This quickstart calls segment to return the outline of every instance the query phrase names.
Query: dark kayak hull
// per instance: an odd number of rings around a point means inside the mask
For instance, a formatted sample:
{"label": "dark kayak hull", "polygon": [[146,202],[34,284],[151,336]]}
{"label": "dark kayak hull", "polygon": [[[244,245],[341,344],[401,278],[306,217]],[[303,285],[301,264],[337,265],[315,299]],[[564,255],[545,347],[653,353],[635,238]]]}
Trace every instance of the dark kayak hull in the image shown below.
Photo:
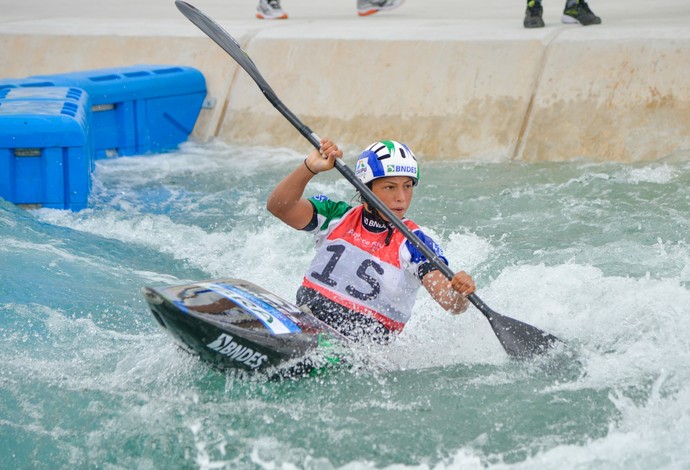
{"label": "dark kayak hull", "polygon": [[220,369],[236,369],[254,372],[290,368],[293,373],[306,373],[335,342],[340,341],[339,334],[313,316],[255,284],[239,279],[220,279],[167,287],[143,287],[143,293],[153,315],[160,325],[187,350]]}

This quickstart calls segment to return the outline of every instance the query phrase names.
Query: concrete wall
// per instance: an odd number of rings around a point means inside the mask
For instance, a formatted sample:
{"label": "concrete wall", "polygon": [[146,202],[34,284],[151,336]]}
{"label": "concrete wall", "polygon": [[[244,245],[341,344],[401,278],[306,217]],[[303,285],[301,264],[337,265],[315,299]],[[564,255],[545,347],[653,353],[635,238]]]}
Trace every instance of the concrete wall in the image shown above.
{"label": "concrete wall", "polygon": [[516,156],[527,161],[558,160],[581,156],[617,161],[633,162],[655,160],[674,155],[686,158],[690,155],[690,29],[674,38],[659,34],[624,32],[613,36],[611,32],[596,34],[583,42],[574,30],[568,30],[546,46],[544,64],[533,92],[530,109],[526,117],[526,124]]}
{"label": "concrete wall", "polygon": [[[242,29],[232,31],[284,103],[319,135],[333,137],[353,153],[381,137],[406,141],[420,156],[496,160],[557,161],[583,157],[594,159],[631,162],[656,160],[671,156],[690,159],[690,29],[646,31],[604,29],[562,28],[544,32],[541,36],[476,34],[440,35],[429,41],[387,31],[353,31],[345,37],[331,38],[326,30],[305,32],[304,28],[281,27],[260,30]],[[152,36],[0,34],[0,77],[13,77],[146,63],[190,65],[199,68],[207,78],[209,95],[216,99],[216,107],[203,111],[193,135],[202,140],[216,137],[228,142],[255,145],[286,146],[307,152],[309,145],[266,100],[255,85],[220,48],[199,33],[193,37]]]}

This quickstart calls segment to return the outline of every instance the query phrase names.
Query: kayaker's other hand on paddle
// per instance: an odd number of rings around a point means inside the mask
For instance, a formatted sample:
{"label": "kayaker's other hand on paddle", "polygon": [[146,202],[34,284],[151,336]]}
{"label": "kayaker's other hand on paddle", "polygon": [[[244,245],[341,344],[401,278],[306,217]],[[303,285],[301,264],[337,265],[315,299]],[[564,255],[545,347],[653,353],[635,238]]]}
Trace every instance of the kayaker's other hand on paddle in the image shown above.
{"label": "kayaker's other hand on paddle", "polygon": [[335,165],[335,158],[342,158],[343,153],[333,141],[327,138],[324,138],[320,140],[321,146],[319,150],[314,149],[309,155],[306,160],[307,168],[313,173],[317,174],[321,172],[331,170]]}
{"label": "kayaker's other hand on paddle", "polygon": [[475,292],[476,288],[476,285],[472,277],[464,271],[460,271],[456,273],[451,281],[451,284],[454,290],[464,297],[468,296]]}
{"label": "kayaker's other hand on paddle", "polygon": [[448,280],[442,272],[438,270],[433,270],[426,274],[422,280],[424,286],[437,303],[447,311],[453,314],[459,314],[465,311],[469,303],[466,297],[475,292],[476,285],[472,277],[464,271],[457,272],[451,280]]}

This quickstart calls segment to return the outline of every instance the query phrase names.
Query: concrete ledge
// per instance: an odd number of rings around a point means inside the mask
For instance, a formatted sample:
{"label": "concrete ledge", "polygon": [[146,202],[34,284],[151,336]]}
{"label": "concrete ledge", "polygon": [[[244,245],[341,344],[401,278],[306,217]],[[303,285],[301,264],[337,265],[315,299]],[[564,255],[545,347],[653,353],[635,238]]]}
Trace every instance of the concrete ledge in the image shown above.
{"label": "concrete ledge", "polygon": [[[374,23],[353,18],[323,21],[258,22],[250,18],[225,25],[244,47],[283,102],[319,135],[334,137],[352,154],[379,138],[395,138],[407,142],[421,157],[466,158],[488,161],[560,161],[578,158],[631,162],[660,160],[669,156],[690,159],[690,29],[682,17],[664,26],[640,28],[638,23],[586,28],[549,25],[540,31],[526,31],[513,19],[452,21],[383,17]],[[104,26],[79,19],[50,28],[51,20],[0,22],[0,77],[19,77],[145,63],[192,65],[204,73],[215,108],[203,110],[193,135],[202,141],[212,138],[247,145],[287,146],[306,153],[310,147],[261,94],[251,79],[216,45],[183,18],[176,21],[117,20]],[[39,24],[42,34],[26,31]]]}

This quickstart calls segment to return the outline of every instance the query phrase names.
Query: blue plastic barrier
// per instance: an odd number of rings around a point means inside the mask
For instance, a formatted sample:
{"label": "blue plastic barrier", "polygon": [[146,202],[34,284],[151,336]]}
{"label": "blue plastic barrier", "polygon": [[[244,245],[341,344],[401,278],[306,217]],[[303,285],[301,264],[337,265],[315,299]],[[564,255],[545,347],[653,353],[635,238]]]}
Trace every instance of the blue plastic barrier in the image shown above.
{"label": "blue plastic barrier", "polygon": [[16,204],[54,208],[78,210],[86,208],[91,187],[91,173],[93,166],[93,145],[90,134],[91,112],[91,102],[89,96],[84,90],[72,87],[24,88],[0,87],[0,197]]}
{"label": "blue plastic barrier", "polygon": [[[91,97],[93,108],[93,131],[97,158],[131,155],[172,150],[185,141],[192,132],[206,95],[206,86],[203,74],[192,67],[161,65],[137,65],[128,67],[94,70],[54,75],[31,76],[15,85],[25,87],[42,86],[48,83],[58,86],[72,86],[84,89]],[[5,81],[4,86],[11,86],[13,82]]]}
{"label": "blue plastic barrier", "polygon": [[37,80],[26,78],[19,79],[13,78],[4,78],[0,80],[0,91],[8,88],[41,87],[51,87],[55,85],[51,82],[41,80]]}

